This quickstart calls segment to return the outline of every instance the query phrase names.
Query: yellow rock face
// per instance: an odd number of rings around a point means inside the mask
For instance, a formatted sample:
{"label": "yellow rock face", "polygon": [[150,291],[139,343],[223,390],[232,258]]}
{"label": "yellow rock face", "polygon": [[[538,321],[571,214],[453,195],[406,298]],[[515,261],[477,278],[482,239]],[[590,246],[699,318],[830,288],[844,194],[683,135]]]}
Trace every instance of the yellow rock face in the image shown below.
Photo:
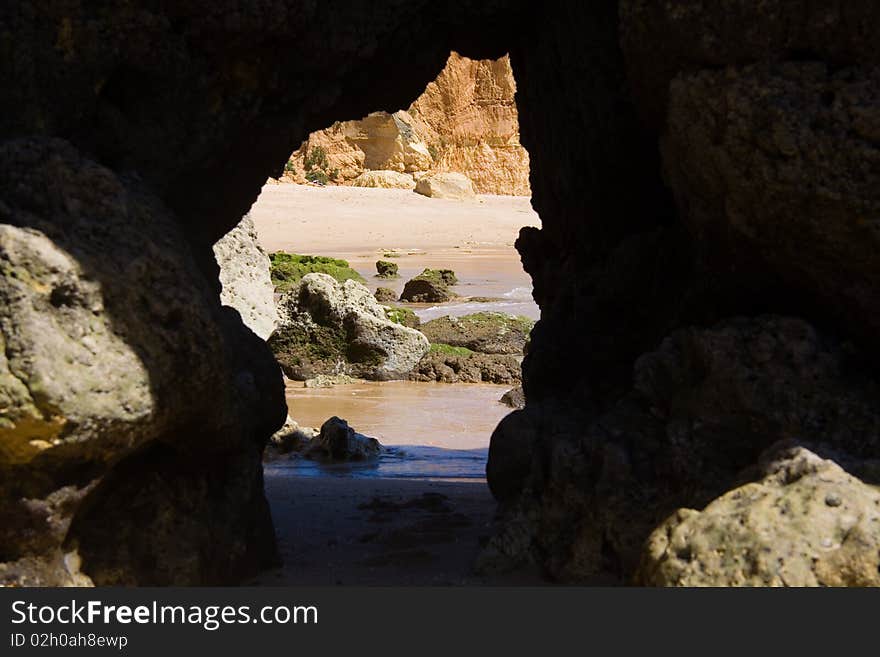
{"label": "yellow rock face", "polygon": [[309,172],[318,169],[327,175],[330,183],[349,184],[366,171],[394,171],[400,173],[462,173],[470,179],[476,192],[485,194],[530,195],[528,154],[519,142],[518,117],[514,97],[516,87],[508,56],[497,60],[471,60],[452,52],[445,68],[408,109],[392,113],[376,112],[358,121],[338,122],[326,129],[312,133],[291,158],[283,180],[304,183]]}

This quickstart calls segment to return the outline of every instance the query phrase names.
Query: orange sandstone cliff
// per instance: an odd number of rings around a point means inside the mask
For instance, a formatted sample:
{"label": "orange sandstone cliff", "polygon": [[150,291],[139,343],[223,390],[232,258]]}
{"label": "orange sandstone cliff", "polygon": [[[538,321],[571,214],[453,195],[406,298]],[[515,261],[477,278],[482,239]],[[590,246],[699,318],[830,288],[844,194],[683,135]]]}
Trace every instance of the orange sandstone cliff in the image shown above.
{"label": "orange sandstone cliff", "polygon": [[452,52],[444,69],[407,110],[393,113],[375,112],[359,120],[338,122],[327,128],[313,133],[290,158],[283,180],[303,183],[309,178],[339,184],[350,183],[367,170],[390,170],[418,177],[425,172],[458,172],[468,176],[479,194],[530,195],[528,152],[520,145],[517,111],[514,98],[516,86],[508,56],[495,60],[472,60]]}

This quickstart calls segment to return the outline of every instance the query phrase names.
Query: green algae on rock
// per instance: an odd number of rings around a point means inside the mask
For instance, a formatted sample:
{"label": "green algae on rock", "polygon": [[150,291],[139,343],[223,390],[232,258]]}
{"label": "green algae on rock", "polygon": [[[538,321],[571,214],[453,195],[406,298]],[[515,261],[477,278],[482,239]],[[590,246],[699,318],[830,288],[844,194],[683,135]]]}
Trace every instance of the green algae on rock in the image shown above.
{"label": "green algae on rock", "polygon": [[458,283],[458,279],[452,270],[444,269],[432,269],[426,268],[417,276],[408,281],[405,285],[400,297],[400,301],[438,303],[448,301],[458,296],[448,288]]}
{"label": "green algae on rock", "polygon": [[341,283],[324,273],[306,274],[298,286],[283,296],[279,303],[281,320],[269,343],[285,374],[295,380],[306,380],[321,374],[344,374],[369,379],[385,380],[405,377],[428,350],[428,340],[418,331],[390,320],[386,314],[386,308],[380,305],[366,287],[351,279]]}
{"label": "green algae on rock", "polygon": [[477,352],[489,354],[509,354],[522,355],[534,324],[533,320],[524,317],[495,312],[482,312],[458,317],[445,316],[425,323],[419,328],[432,343],[443,343],[449,345],[464,347]]}
{"label": "green algae on rock", "polygon": [[303,255],[278,251],[270,254],[271,274],[272,281],[277,291],[282,293],[292,288],[301,281],[304,276],[310,273],[317,272],[328,274],[338,281],[353,280],[364,283],[363,277],[349,265],[348,261],[324,256]]}

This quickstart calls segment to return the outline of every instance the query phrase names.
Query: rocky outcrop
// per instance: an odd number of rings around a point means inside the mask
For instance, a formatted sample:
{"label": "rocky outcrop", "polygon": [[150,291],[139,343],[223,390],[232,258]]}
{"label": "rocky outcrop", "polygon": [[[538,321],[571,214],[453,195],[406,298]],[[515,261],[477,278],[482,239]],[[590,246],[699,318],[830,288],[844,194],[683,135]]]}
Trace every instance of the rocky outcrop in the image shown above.
{"label": "rocky outcrop", "polygon": [[396,171],[378,170],[380,171],[366,170],[351,181],[351,185],[356,187],[379,188],[413,190],[416,184],[414,178],[410,175]]}
{"label": "rocky outcrop", "polygon": [[[643,355],[635,365],[632,390],[612,407],[592,417],[587,407],[579,420],[563,406],[537,405],[529,397],[525,410],[513,412],[497,428],[491,442],[487,474],[492,493],[513,510],[512,525],[522,527],[525,517],[544,517],[543,523],[533,525],[532,547],[554,557],[547,562],[556,577],[585,581],[613,574],[624,579],[634,574],[645,539],[660,522],[680,506],[701,508],[736,485],[744,471],[755,464],[764,450],[782,439],[792,439],[820,453],[830,453],[854,475],[873,479],[873,470],[863,470],[880,452],[880,387],[855,354],[825,338],[803,320],[768,316],[730,320],[709,329],[685,329],[675,332],[656,351]],[[548,431],[554,447],[545,466],[541,464],[542,441]],[[510,558],[529,559],[533,554],[527,552]]]}
{"label": "rocky outcrop", "polygon": [[385,287],[378,287],[374,293],[374,297],[381,303],[385,303],[394,302],[398,300],[398,295],[393,289]]}
{"label": "rocky outcrop", "polygon": [[420,331],[425,334],[431,343],[440,343],[469,349],[480,353],[522,355],[534,324],[531,319],[492,312],[483,312],[457,317],[447,316],[426,322],[420,326]]}
{"label": "rocky outcrop", "polygon": [[637,581],[646,586],[880,586],[880,488],[869,486],[848,474],[833,461],[823,459],[804,448],[774,449],[761,463],[759,480],[739,487],[714,500],[704,510],[679,509],[652,533],[646,545]]}
{"label": "rocky outcrop", "polygon": [[[880,10],[876,2],[639,0],[525,3],[519,0],[385,3],[249,3],[158,3],[137,0],[122,3],[3,3],[0,21],[14,37],[14,49],[0,43],[0,141],[4,150],[21,137],[66,139],[83,157],[45,157],[48,173],[36,180],[32,163],[3,162],[1,224],[40,231],[84,268],[83,281],[144,296],[112,306],[113,335],[132,345],[148,377],[158,435],[137,452],[102,451],[94,469],[66,468],[66,454],[100,441],[65,444],[0,480],[16,489],[3,497],[4,527],[42,527],[32,536],[65,536],[80,545],[82,572],[103,583],[226,583],[257,562],[257,547],[267,545],[257,452],[285,416],[280,380],[264,347],[231,311],[222,311],[212,245],[240,221],[269,177],[279,176],[291,152],[314,130],[382,108],[404,108],[440,73],[452,48],[479,60],[511,54],[522,143],[530,152],[532,201],[543,227],[521,231],[517,245],[541,311],[523,367],[527,406],[503,422],[500,442],[527,446],[524,486],[513,476],[502,503],[508,519],[496,555],[528,554],[557,577],[581,580],[600,570],[628,582],[645,538],[675,508],[700,508],[737,485],[730,474],[783,430],[834,439],[837,460],[866,481],[845,454],[877,450],[868,416],[853,409],[878,406],[871,377],[878,360],[878,258],[869,258],[878,218],[874,127]],[[748,381],[700,388],[700,336],[733,317],[757,318],[766,313],[799,317],[823,330],[815,352],[832,370],[791,369],[788,380],[807,396],[843,391],[839,413],[814,417],[781,394],[784,412],[757,406]],[[667,338],[684,351],[665,354],[686,376],[669,393],[643,392],[643,370]],[[70,480],[77,491],[65,497],[76,510],[68,530],[43,531],[49,495]],[[33,564],[47,551],[14,530],[3,557]],[[86,224],[81,239],[35,227],[89,214],[118,220]],[[64,372],[90,357],[64,349],[47,370]],[[45,329],[18,312],[5,320],[29,337]],[[159,294],[144,284],[165,271],[180,274]],[[44,445],[10,438],[26,456]],[[138,259],[159,252],[160,262],[141,271]],[[108,176],[80,178],[95,162]],[[750,364],[761,382],[773,380],[767,371]],[[192,315],[207,319],[192,337]],[[93,471],[101,482],[84,493]]]}
{"label": "rocky outcrop", "polygon": [[421,177],[416,183],[415,192],[426,197],[459,200],[475,200],[475,193],[471,182],[464,174],[454,173],[437,173]]}
{"label": "rocky outcrop", "polygon": [[395,187],[409,178],[408,188],[412,190],[412,177],[403,174],[429,170],[434,162],[427,145],[413,127],[412,118],[405,110],[392,113],[374,112],[360,120],[339,122],[324,130],[312,133],[289,160],[287,177],[298,182],[305,182],[309,171],[315,168],[314,160],[321,160],[320,167],[326,172],[338,172],[332,178],[341,181],[361,179],[360,186],[386,186],[366,183],[396,182]]}
{"label": "rocky outcrop", "polygon": [[471,180],[478,194],[494,194],[529,195],[529,155],[519,140],[519,123],[515,100],[516,84],[508,56],[495,60],[473,60],[453,52],[441,73],[409,108],[416,128],[436,154],[432,171],[461,173]]}
{"label": "rocky outcrop", "polygon": [[[4,530],[0,559],[4,580],[9,583],[80,583],[84,574],[97,584],[200,583],[228,581],[267,564],[274,550],[271,522],[263,495],[260,465],[261,440],[283,421],[283,390],[280,373],[262,342],[241,323],[238,313],[220,307],[218,294],[202,278],[180,230],[161,203],[136,184],[87,159],[62,140],[34,139],[6,142],[0,149],[0,242],[0,378],[0,492]],[[222,484],[223,494],[214,495],[222,480],[216,473],[237,471]],[[148,565],[147,554],[165,554],[161,564]],[[193,550],[185,555],[175,549],[181,540]]]}
{"label": "rocky outcrop", "polygon": [[266,253],[259,244],[257,235],[250,215],[246,215],[238,225],[214,245],[213,251],[220,269],[221,301],[224,305],[232,307],[239,312],[245,325],[261,338],[266,340],[274,329],[277,319],[277,313],[274,297],[274,287],[270,275],[270,262]]}
{"label": "rocky outcrop", "polygon": [[466,198],[472,198],[474,189],[481,194],[529,195],[529,155],[520,143],[516,104],[514,100],[516,86],[508,56],[493,60],[473,60],[453,52],[441,73],[406,111],[373,113],[361,120],[340,122],[312,134],[291,157],[284,179],[302,183],[306,181],[306,162],[315,148],[326,154],[328,171],[336,171],[338,182],[350,181],[354,186],[414,188],[415,182],[405,173],[422,172],[463,174],[474,184]]}
{"label": "rocky outcrop", "polygon": [[499,401],[502,403],[515,409],[523,409],[526,403],[525,396],[522,386],[516,386],[503,394]]}
{"label": "rocky outcrop", "polygon": [[397,278],[399,269],[397,264],[389,261],[382,260],[378,260],[375,264],[377,271],[377,277],[382,278]]}
{"label": "rocky outcrop", "polygon": [[407,281],[400,296],[400,301],[423,303],[439,303],[448,301],[458,296],[448,288],[458,282],[454,273],[450,270],[443,270],[425,269],[422,273]]}
{"label": "rocky outcrop", "polygon": [[270,442],[264,454],[264,460],[271,460],[292,453],[299,453],[305,450],[320,431],[312,427],[304,427],[288,416],[283,426],[271,437]]}
{"label": "rocky outcrop", "polygon": [[409,376],[410,380],[428,382],[459,383],[480,383],[480,382],[511,385],[521,381],[520,362],[514,356],[482,354],[459,348],[434,344],[431,349],[418,363]]}
{"label": "rocky outcrop", "polygon": [[312,440],[307,449],[306,454],[309,458],[336,462],[369,460],[378,457],[381,452],[381,444],[374,438],[365,436],[354,431],[345,420],[334,416],[324,422],[317,437]]}
{"label": "rocky outcrop", "polygon": [[365,286],[351,279],[340,283],[327,274],[314,273],[304,276],[299,286],[285,294],[279,302],[281,320],[269,343],[286,376],[302,381],[318,374],[346,374],[362,378],[384,380],[404,377],[428,350],[428,341],[420,332],[387,319],[383,308]]}

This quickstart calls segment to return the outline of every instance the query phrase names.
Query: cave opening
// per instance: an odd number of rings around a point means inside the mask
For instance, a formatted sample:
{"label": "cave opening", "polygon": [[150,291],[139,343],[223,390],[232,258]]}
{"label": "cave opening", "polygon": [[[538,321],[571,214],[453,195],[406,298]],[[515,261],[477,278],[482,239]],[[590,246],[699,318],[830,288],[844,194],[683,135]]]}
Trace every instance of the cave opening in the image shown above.
{"label": "cave opening", "polygon": [[477,61],[452,52],[441,72],[405,110],[379,111],[312,132],[288,158],[278,178],[269,178],[241,224],[214,246],[220,272],[222,302],[237,309],[246,323],[267,342],[284,373],[289,420],[270,442],[264,459],[266,490],[275,524],[283,567],[262,577],[263,583],[459,583],[483,581],[473,571],[481,543],[487,541],[497,506],[485,482],[489,440],[496,426],[510,411],[524,405],[521,367],[532,327],[541,314],[514,243],[522,226],[540,227],[540,219],[530,204],[529,155],[520,142],[514,78],[509,56]]}

